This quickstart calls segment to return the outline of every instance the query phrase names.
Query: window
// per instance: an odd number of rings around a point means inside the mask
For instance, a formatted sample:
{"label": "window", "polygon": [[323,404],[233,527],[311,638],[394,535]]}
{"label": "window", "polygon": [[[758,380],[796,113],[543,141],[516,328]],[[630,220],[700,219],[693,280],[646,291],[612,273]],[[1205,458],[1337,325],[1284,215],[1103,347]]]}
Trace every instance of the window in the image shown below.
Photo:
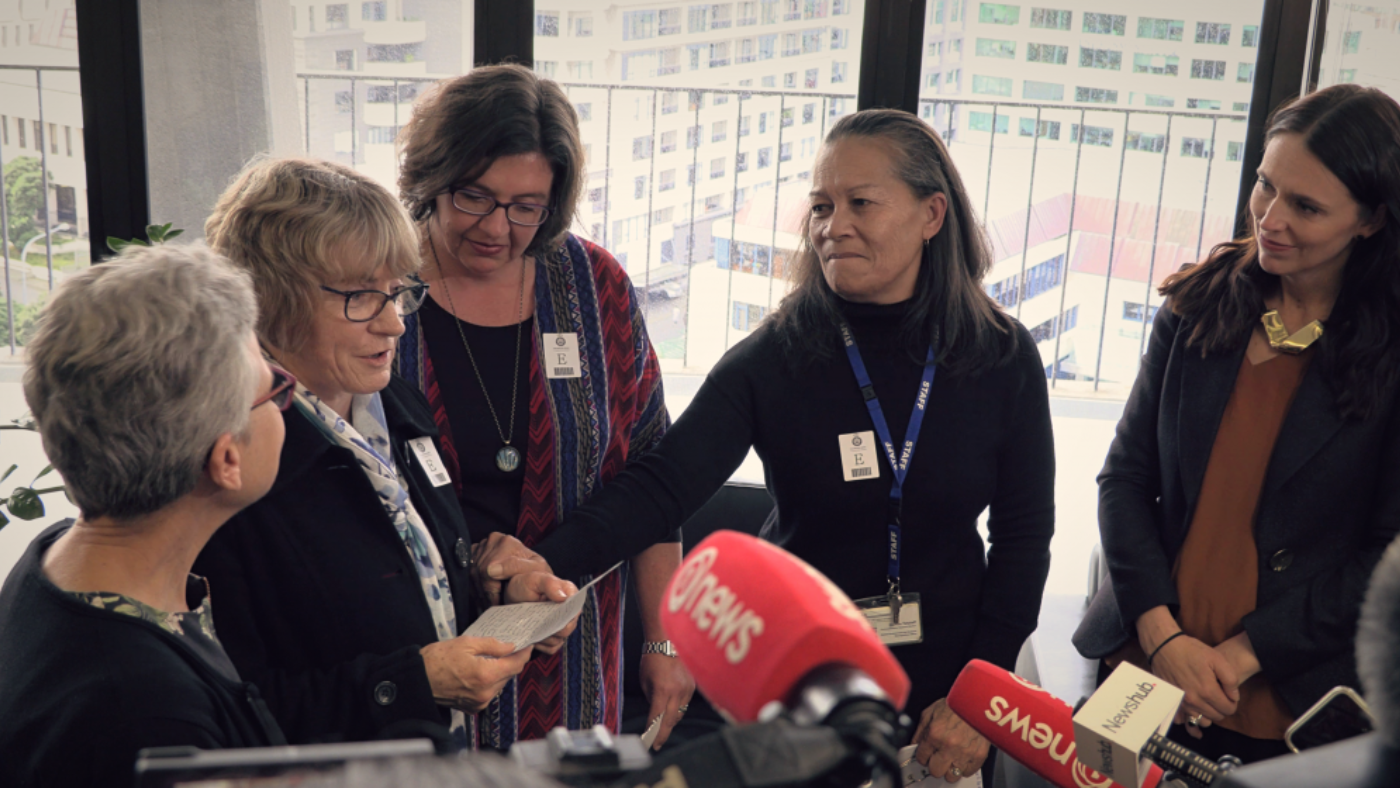
{"label": "window", "polygon": [[690,6],[688,16],[688,32],[692,33],[703,32],[709,29],[709,12],[710,6],[706,5],[701,5],[697,6]]}
{"label": "window", "polygon": [[1140,303],[1123,301],[1123,319],[1138,322],[1150,322],[1154,319],[1159,307]]}
{"label": "window", "polygon": [[72,140],[72,126],[64,125],[65,151],[66,156],[72,157],[73,153]]}
{"label": "window", "polygon": [[785,57],[795,56],[800,54],[800,40],[798,34],[794,33],[787,33],[783,35],[783,44],[782,55]]}
{"label": "window", "polygon": [[984,23],[1010,25],[1017,25],[1019,21],[1020,5],[981,2],[979,6],[979,22]]}
{"label": "window", "polygon": [[1084,126],[1082,136],[1080,124],[1071,124],[1070,142],[1080,142],[1082,137],[1082,144],[1109,147],[1113,146],[1114,129],[1109,127]]}
{"label": "window", "polygon": [[733,23],[733,3],[727,3],[725,4],[715,4],[711,6],[711,29],[723,29],[730,28]]}
{"label": "window", "polygon": [[1210,146],[1209,140],[1201,138],[1184,137],[1182,145],[1181,155],[1186,157],[1201,158],[1207,158],[1210,154],[1209,150]]}
{"label": "window", "polygon": [[[587,60],[585,61],[568,61],[566,66],[569,79],[580,81],[591,81],[593,77],[593,60]],[[648,51],[648,55],[655,54]]]}
{"label": "window", "polygon": [[1226,61],[1220,60],[1201,60],[1193,59],[1191,67],[1191,78],[1203,79],[1223,80],[1226,72]]}
{"label": "window", "polygon": [[733,302],[733,318],[732,325],[735,330],[748,331],[755,329],[766,316],[768,309],[764,306],[738,302]]}
{"label": "window", "polygon": [[836,84],[844,83],[847,78],[847,63],[843,62],[832,62],[831,83]]}
{"label": "window", "polygon": [[26,146],[26,128],[22,118],[16,118],[16,125],[18,142],[18,146],[22,148]]}
{"label": "window", "polygon": [[1361,31],[1348,31],[1343,33],[1343,54],[1354,54],[1359,52],[1359,47],[1361,35]]}
{"label": "window", "polygon": [[[759,58],[766,60],[775,57],[777,35],[768,35],[759,37]],[[765,77],[765,81],[771,79],[771,77]],[[766,86],[772,86],[771,84]]]}
{"label": "window", "polygon": [[538,37],[559,37],[559,13],[552,11],[537,11],[535,17],[535,35]]}
{"label": "window", "polygon": [[355,50],[337,50],[335,53],[335,70],[340,70],[351,71],[355,69]]}
{"label": "window", "polygon": [[816,114],[816,107],[815,103],[808,103],[803,105],[802,112],[803,124],[810,124],[815,120]]}
{"label": "window", "polygon": [[795,121],[795,109],[791,107],[782,109],[781,114],[781,127],[789,127],[793,125]]}
{"label": "window", "polygon": [[1356,83],[1356,69],[1352,69],[1343,69],[1339,70],[1338,83]]}
{"label": "window", "polygon": [[675,188],[676,182],[676,169],[669,169],[660,172],[658,176],[658,191],[661,192],[669,191]]}
{"label": "window", "polygon": [[1031,28],[1040,28],[1070,31],[1072,12],[1068,10],[1060,10],[1037,8],[1032,8],[1030,22]]}
{"label": "window", "polygon": [[658,35],[672,35],[682,33],[681,16],[681,9],[677,8],[663,9],[659,11],[658,24]]}
{"label": "window", "polygon": [[1151,74],[1176,76],[1179,72],[1179,57],[1175,55],[1158,55],[1142,53],[1134,53],[1133,72]]}
{"label": "window", "polygon": [[1145,97],[1145,104],[1149,107],[1174,107],[1174,97],[1147,94]]}
{"label": "window", "polygon": [[969,113],[969,128],[975,131],[991,131],[994,124],[996,133],[1005,134],[1009,132],[1009,116],[999,114],[973,111]]}
{"label": "window", "polygon": [[745,152],[739,152],[736,156],[736,165],[735,169],[736,173],[748,171],[748,154]]}
{"label": "window", "polygon": [[709,67],[714,68],[721,67],[729,65],[730,61],[729,50],[729,42],[717,42],[709,45]]}
{"label": "window", "polygon": [[738,3],[738,11],[737,26],[744,26],[755,25],[758,21],[758,3],[754,0]]}
{"label": "window", "polygon": [[1085,13],[1083,21],[1083,32],[1087,33],[1102,34],[1121,36],[1125,35],[1126,25],[1126,16],[1100,13]]}
{"label": "window", "polygon": [[1095,49],[1080,47],[1080,67],[1115,70],[1121,70],[1122,52],[1117,50]]}
{"label": "window", "polygon": [[758,169],[763,169],[771,166],[772,149],[770,146],[757,150],[757,165]]}
{"label": "window", "polygon": [[1003,96],[1012,96],[1013,81],[1011,78],[986,76],[974,74],[972,80],[972,92],[976,94]]}
{"label": "window", "polygon": [[674,212],[674,207],[667,207],[653,212],[652,217],[652,222],[653,226],[662,225],[673,222]]}
{"label": "window", "polygon": [[814,68],[812,69],[807,69],[804,73],[804,86],[808,89],[813,89],[817,88],[819,79],[819,69]]}
{"label": "window", "polygon": [[1184,26],[1184,20],[1173,20],[1144,17],[1140,17],[1138,23],[1137,38],[1146,38],[1175,41],[1182,41]]}
{"label": "window", "polygon": [[712,212],[722,210],[724,206],[724,194],[715,194],[705,198],[704,209],[707,212]]}
{"label": "window", "polygon": [[1064,85],[1060,84],[1025,80],[1023,84],[1023,99],[1033,100],[1064,101]]}
{"label": "window", "polygon": [[591,103],[580,103],[575,105],[576,112],[578,113],[580,121],[585,122],[592,120]]}
{"label": "window", "polygon": [[634,199],[641,200],[646,194],[647,176],[643,175],[634,178]]}
{"label": "window", "polygon": [[1231,31],[1231,25],[1218,23],[1198,22],[1196,28],[1195,42],[1199,44],[1207,44],[1228,45]]}
{"label": "window", "polygon": [[1027,61],[1063,65],[1067,63],[1068,46],[1045,44],[1027,43]]}
{"label": "window", "polygon": [[1243,27],[1242,34],[1242,45],[1245,47],[1258,47],[1258,40],[1259,26],[1248,25]]}
{"label": "window", "polygon": [[725,174],[726,162],[725,156],[712,159],[710,167],[710,179],[722,178]]}
{"label": "window", "polygon": [[1252,83],[1254,78],[1255,70],[1255,63],[1239,63],[1237,71],[1237,82],[1244,83]]}
{"label": "window", "polygon": [[362,21],[386,21],[386,3],[382,0],[376,0],[372,2],[363,2],[361,5],[361,17]]}
{"label": "window", "polygon": [[349,12],[349,8],[348,4],[327,4],[325,8],[326,30],[333,30],[346,29],[348,26]]}
{"label": "window", "polygon": [[422,57],[422,42],[411,42],[413,43],[378,45],[369,45],[366,49],[366,60],[373,63],[408,63],[420,61]]}
{"label": "window", "polygon": [[804,0],[803,15],[803,19],[825,18],[827,15],[828,0]]}
{"label": "window", "polygon": [[1165,150],[1166,136],[1129,131],[1125,136],[1125,147],[1130,150],[1160,153]]}
{"label": "window", "polygon": [[701,126],[693,126],[686,129],[687,135],[686,149],[693,149],[699,146],[701,134]]}
{"label": "window", "polygon": [[590,15],[578,15],[573,18],[573,35],[576,37],[591,37],[593,34],[593,17]]}
{"label": "window", "polygon": [[652,11],[636,11],[623,13],[622,35],[624,41],[645,39],[653,37],[657,34],[656,21],[656,13]]}
{"label": "window", "polygon": [[822,29],[806,30],[801,33],[802,51],[803,54],[808,54],[820,51],[823,31]]}
{"label": "window", "polygon": [[687,172],[686,186],[694,186],[696,182],[696,165],[692,164],[686,166]]}
{"label": "window", "polygon": [[1076,87],[1075,98],[1075,102],[1099,103],[1116,104],[1118,101],[1118,91],[1114,90],[1082,87]]}
{"label": "window", "polygon": [[1236,141],[1231,141],[1227,143],[1227,161],[1238,161],[1242,160],[1243,143]]}
{"label": "window", "polygon": [[692,90],[688,92],[688,110],[692,112],[701,109],[705,106],[705,94],[701,91]]}
{"label": "window", "polygon": [[747,136],[751,133],[751,124],[752,116],[743,116],[739,118],[738,129],[738,136],[742,137]]}
{"label": "window", "polygon": [[1238,113],[1247,113],[1249,109],[1249,102],[1234,102],[1232,106],[1232,111]]}
{"label": "window", "polygon": [[652,158],[653,137],[648,135],[634,138],[632,144],[632,159],[635,161],[646,160]]}
{"label": "window", "polygon": [[675,92],[668,92],[663,94],[661,98],[662,112],[663,115],[673,114],[679,111],[679,93]]}
{"label": "window", "polygon": [[844,49],[848,48],[849,42],[849,31],[843,28],[831,28],[830,49]]}
{"label": "window", "polygon": [[1040,121],[1038,129],[1034,118],[1019,118],[1019,135],[1026,137],[1047,137],[1054,140],[1059,140],[1060,126],[1059,122],[1045,121]]}
{"label": "window", "polygon": [[937,72],[926,74],[926,86],[935,89],[939,87],[941,74]]}
{"label": "window", "polygon": [[975,54],[979,56],[1015,59],[1016,42],[1008,40],[977,38]]}
{"label": "window", "polygon": [[780,162],[790,161],[792,158],[792,143],[782,143],[779,147],[779,153],[778,157]]}
{"label": "window", "polygon": [[1065,256],[1061,254],[1051,259],[1030,267],[1025,273],[1024,299],[1029,300],[1058,286],[1062,279]]}
{"label": "window", "polygon": [[1186,108],[1191,109],[1218,110],[1221,108],[1221,101],[1215,100],[1188,98],[1186,102]]}
{"label": "window", "polygon": [[726,139],[727,135],[727,121],[722,120],[713,122],[712,127],[711,142],[720,142]]}

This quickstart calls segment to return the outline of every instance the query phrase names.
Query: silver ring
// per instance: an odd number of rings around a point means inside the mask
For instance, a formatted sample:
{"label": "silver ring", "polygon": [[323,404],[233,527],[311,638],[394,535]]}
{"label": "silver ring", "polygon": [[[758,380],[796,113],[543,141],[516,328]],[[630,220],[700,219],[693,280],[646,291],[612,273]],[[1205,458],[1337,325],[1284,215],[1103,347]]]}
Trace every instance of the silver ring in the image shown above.
{"label": "silver ring", "polygon": [[949,771],[953,777],[960,778],[964,776],[958,767],[953,765]]}
{"label": "silver ring", "polygon": [[1199,727],[1204,715],[1201,713],[1192,716],[1188,718],[1187,722],[1190,726],[1195,727]]}
{"label": "silver ring", "polygon": [[683,714],[688,711],[688,704],[684,704],[677,708],[679,713]]}

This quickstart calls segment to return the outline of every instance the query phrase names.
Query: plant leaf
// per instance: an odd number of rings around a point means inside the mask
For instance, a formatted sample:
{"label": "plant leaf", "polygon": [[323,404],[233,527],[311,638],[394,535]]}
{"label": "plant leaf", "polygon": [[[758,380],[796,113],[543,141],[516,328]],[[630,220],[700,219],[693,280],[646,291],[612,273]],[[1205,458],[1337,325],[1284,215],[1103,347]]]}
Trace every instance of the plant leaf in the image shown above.
{"label": "plant leaf", "polygon": [[106,241],[107,248],[115,253],[120,253],[123,249],[131,244],[131,242],[111,236],[109,236]]}
{"label": "plant leaf", "polygon": [[185,231],[182,229],[175,229],[166,233],[164,237],[165,240],[168,241],[183,233]]}
{"label": "plant leaf", "polygon": [[18,429],[37,431],[37,424],[32,415],[32,412],[27,412],[11,421]]}
{"label": "plant leaf", "polygon": [[9,517],[5,516],[3,512],[0,512],[0,528],[2,528],[9,523]]}
{"label": "plant leaf", "polygon": [[32,489],[24,487],[14,489],[8,501],[9,510],[14,516],[24,520],[33,520],[44,516],[44,506],[38,494]]}
{"label": "plant leaf", "polygon": [[[31,486],[39,479],[50,473],[54,470],[54,465],[49,464],[35,476],[33,481],[31,482]],[[1,483],[5,477],[0,477],[0,481]]]}
{"label": "plant leaf", "polygon": [[12,464],[4,473],[3,475],[0,475],[0,482],[2,482],[10,476],[17,468],[17,464]]}

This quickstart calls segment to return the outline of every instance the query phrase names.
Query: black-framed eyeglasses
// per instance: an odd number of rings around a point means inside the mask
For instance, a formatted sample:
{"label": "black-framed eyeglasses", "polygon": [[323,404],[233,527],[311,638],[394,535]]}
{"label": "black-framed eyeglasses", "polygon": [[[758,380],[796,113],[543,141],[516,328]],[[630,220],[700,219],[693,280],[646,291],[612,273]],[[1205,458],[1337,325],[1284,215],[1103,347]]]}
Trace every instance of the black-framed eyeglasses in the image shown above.
{"label": "black-framed eyeglasses", "polygon": [[428,284],[414,280],[412,284],[397,288],[392,293],[371,289],[344,291],[323,285],[319,287],[324,291],[343,297],[345,301],[344,313],[346,318],[352,322],[368,322],[377,318],[391,301],[396,303],[400,315],[407,315],[415,312],[422,306],[429,288]]}
{"label": "black-framed eyeglasses", "polygon": [[268,363],[269,368],[272,373],[272,384],[269,391],[255,400],[249,410],[254,410],[265,403],[271,402],[281,411],[287,410],[293,399],[297,381],[294,375],[288,371],[274,364]]}
{"label": "black-framed eyeglasses", "polygon": [[519,202],[513,203],[502,202],[489,195],[470,189],[459,189],[452,192],[451,201],[455,208],[464,213],[477,216],[485,216],[491,214],[498,208],[504,208],[509,222],[521,226],[533,227],[542,225],[550,215],[552,209],[546,205]]}

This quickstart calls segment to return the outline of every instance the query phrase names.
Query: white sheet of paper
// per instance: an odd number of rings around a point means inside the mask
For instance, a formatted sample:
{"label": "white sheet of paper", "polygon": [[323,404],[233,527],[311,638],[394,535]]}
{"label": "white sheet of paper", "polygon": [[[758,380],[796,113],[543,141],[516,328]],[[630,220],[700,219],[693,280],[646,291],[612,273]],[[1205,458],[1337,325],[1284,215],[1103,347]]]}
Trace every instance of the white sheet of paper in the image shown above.
{"label": "white sheet of paper", "polygon": [[917,745],[910,745],[901,749],[898,754],[899,762],[903,764],[901,785],[905,788],[983,788],[980,770],[972,775],[965,776],[955,783],[949,782],[941,778],[935,778],[914,757]]}
{"label": "white sheet of paper", "polygon": [[587,598],[586,591],[622,564],[618,563],[563,602],[520,603],[494,606],[485,611],[463,634],[473,637],[493,638],[513,645],[517,651],[544,640],[561,630],[580,613]]}
{"label": "white sheet of paper", "polygon": [[650,749],[659,734],[660,726],[664,715],[658,715],[639,738],[644,748]]}

